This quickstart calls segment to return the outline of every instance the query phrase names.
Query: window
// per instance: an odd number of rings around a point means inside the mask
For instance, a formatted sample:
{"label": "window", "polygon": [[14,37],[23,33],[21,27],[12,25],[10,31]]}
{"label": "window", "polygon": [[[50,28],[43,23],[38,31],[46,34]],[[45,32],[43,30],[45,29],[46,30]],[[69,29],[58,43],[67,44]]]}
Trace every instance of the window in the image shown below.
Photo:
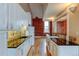
{"label": "window", "polygon": [[44,21],[44,31],[45,33],[49,33],[49,21]]}

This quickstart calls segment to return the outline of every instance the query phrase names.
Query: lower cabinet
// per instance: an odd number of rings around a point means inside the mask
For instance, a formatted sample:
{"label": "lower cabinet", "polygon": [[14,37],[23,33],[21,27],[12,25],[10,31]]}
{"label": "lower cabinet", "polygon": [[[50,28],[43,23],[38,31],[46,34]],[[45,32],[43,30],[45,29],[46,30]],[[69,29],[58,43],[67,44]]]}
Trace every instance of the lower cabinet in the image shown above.
{"label": "lower cabinet", "polygon": [[23,49],[21,47],[17,49],[16,54],[18,56],[22,56],[23,54]]}
{"label": "lower cabinet", "polygon": [[16,51],[17,55],[18,56],[26,56],[28,51],[28,49],[27,49],[30,45],[30,43],[28,43],[29,39],[27,40],[21,45],[17,48],[17,53]]}
{"label": "lower cabinet", "polygon": [[29,35],[31,35],[31,37],[27,38],[26,39],[21,45],[16,48],[8,48],[8,56],[11,56],[9,55],[14,56],[27,56],[28,52],[32,45],[34,45],[34,37],[35,39],[34,34],[34,30],[33,32],[34,28],[35,27],[28,27],[29,31]]}
{"label": "lower cabinet", "polygon": [[8,48],[7,53],[8,56],[16,56],[17,54],[16,55],[17,50],[14,48]]}
{"label": "lower cabinet", "polygon": [[79,46],[58,46],[58,56],[79,56]]}

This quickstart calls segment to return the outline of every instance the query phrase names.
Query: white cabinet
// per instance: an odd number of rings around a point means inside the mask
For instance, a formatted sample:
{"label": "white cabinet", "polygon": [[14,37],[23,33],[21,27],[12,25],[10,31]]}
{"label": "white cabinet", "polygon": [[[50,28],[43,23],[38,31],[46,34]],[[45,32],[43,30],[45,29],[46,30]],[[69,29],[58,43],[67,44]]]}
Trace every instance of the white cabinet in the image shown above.
{"label": "white cabinet", "polygon": [[[22,9],[20,5],[16,3],[12,4],[11,2],[10,4],[4,3],[6,4],[0,3],[0,56],[3,55],[1,56],[6,55],[4,56],[9,55],[13,55],[11,56],[20,55],[25,55],[25,52],[26,54],[29,49],[31,45],[31,43],[28,43],[32,41],[30,39],[29,41],[30,37],[29,39],[25,41],[25,43],[24,43],[18,48],[7,48],[7,46],[8,34],[7,36],[8,32],[7,33],[8,29],[11,30],[12,29],[16,30],[17,29],[23,24],[27,26],[29,25],[27,24],[31,24],[31,13],[30,12],[26,12]],[[33,39],[32,37],[31,39]]]}
{"label": "white cabinet", "polygon": [[16,50],[17,57],[18,56],[22,56],[23,54],[23,47],[18,47]]}
{"label": "white cabinet", "polygon": [[7,48],[8,50],[7,51],[7,55],[10,56],[16,56],[17,55],[16,52],[17,52],[16,48]]}
{"label": "white cabinet", "polygon": [[29,53],[28,52],[32,45],[34,45],[34,27],[28,27],[29,33],[29,37],[31,34],[31,37],[25,39],[25,40],[21,45],[16,48],[8,48],[8,55],[17,56],[25,56]]}
{"label": "white cabinet", "polygon": [[79,46],[59,46],[58,49],[58,56],[79,56]]}
{"label": "white cabinet", "polygon": [[[31,23],[31,13],[30,12],[26,12],[22,9],[20,5],[16,3],[12,3],[14,4],[7,4],[8,8],[7,6],[8,10],[8,28],[11,29],[19,29],[19,27],[21,27],[23,25],[29,26],[27,25]],[[6,9],[5,8],[5,10],[6,10]]]}
{"label": "white cabinet", "polygon": [[34,27],[32,26],[30,26],[28,27],[29,35],[33,36],[30,38],[30,41],[31,45],[34,45],[35,37],[34,31]]}
{"label": "white cabinet", "polygon": [[8,16],[7,11],[7,7],[6,9],[7,5],[7,4],[0,3],[0,30],[6,30],[7,28],[7,14]]}
{"label": "white cabinet", "polygon": [[4,30],[7,30],[7,11],[6,13],[7,9],[6,6],[7,8],[6,4],[2,3],[0,3],[0,57],[2,54],[2,56],[7,54],[6,50],[7,52],[6,46],[7,48],[6,44],[7,46],[7,38],[6,40],[7,36],[7,32]]}

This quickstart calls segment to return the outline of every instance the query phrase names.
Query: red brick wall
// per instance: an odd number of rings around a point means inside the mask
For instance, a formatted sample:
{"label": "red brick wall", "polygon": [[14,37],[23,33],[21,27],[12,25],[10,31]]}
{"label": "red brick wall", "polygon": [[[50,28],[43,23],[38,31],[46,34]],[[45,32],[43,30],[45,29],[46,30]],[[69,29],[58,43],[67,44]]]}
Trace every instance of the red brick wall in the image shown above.
{"label": "red brick wall", "polygon": [[32,24],[35,28],[35,36],[42,36],[43,35],[43,31],[44,27],[43,28],[44,22],[43,24],[42,18],[39,18],[37,17],[32,19]]}
{"label": "red brick wall", "polygon": [[52,31],[53,31],[52,27],[53,25],[51,20],[50,22],[50,35],[52,35]]}
{"label": "red brick wall", "polygon": [[63,21],[58,21],[57,24],[57,32],[60,33],[66,34],[67,30],[67,21],[65,20]]}
{"label": "red brick wall", "polygon": [[[43,36],[47,33],[44,33],[44,23],[42,19],[43,18],[39,18],[37,17],[32,19],[32,24],[35,28],[35,36]],[[53,35],[52,34],[52,22],[50,22],[50,33],[47,34]]]}

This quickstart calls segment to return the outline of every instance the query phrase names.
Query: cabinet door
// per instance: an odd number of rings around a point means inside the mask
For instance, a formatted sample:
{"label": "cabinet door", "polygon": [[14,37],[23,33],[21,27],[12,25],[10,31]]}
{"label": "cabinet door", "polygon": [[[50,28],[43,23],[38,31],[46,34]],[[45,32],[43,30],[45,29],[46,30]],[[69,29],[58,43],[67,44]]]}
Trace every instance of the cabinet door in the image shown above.
{"label": "cabinet door", "polygon": [[16,53],[17,55],[18,56],[22,56],[23,54],[23,47],[19,47],[19,49],[18,47]]}
{"label": "cabinet door", "polygon": [[16,51],[17,53],[16,48],[14,49],[15,48],[8,48],[7,53],[8,56],[16,56],[17,55]]}
{"label": "cabinet door", "polygon": [[34,27],[28,27],[29,32],[29,36],[30,35],[32,36],[28,39],[31,41],[28,42],[32,45],[34,45]]}
{"label": "cabinet door", "polygon": [[79,50],[78,52],[79,48],[78,46],[59,46],[58,49],[58,56],[79,56]]}
{"label": "cabinet door", "polygon": [[8,16],[7,11],[7,7],[6,9],[7,5],[8,4],[0,3],[0,56],[3,55],[1,56],[6,55],[7,55],[7,47],[6,49],[7,45],[7,32],[4,30],[7,30],[7,14]]}
{"label": "cabinet door", "polygon": [[28,51],[28,46],[30,45],[28,41],[28,39],[26,39],[22,47],[23,47],[23,56],[26,56]]}

